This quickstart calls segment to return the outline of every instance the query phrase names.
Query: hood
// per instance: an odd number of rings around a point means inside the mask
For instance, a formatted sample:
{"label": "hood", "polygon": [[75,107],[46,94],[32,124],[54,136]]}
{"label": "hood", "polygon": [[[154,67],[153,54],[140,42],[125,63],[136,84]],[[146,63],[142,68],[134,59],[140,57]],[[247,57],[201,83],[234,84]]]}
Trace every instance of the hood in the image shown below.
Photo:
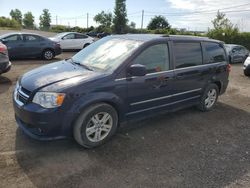
{"label": "hood", "polygon": [[[32,91],[60,82],[68,83],[72,86],[72,79],[78,81],[81,80],[81,81],[102,75],[101,73],[93,71],[90,71],[85,69],[79,65],[73,64],[69,62],[65,61],[60,61],[58,62],[49,64],[33,70],[24,74],[21,79],[20,82],[21,86],[26,89],[32,92]],[[67,80],[71,80],[71,82],[64,82]],[[74,77],[75,78],[78,77],[77,79],[73,79]]]}

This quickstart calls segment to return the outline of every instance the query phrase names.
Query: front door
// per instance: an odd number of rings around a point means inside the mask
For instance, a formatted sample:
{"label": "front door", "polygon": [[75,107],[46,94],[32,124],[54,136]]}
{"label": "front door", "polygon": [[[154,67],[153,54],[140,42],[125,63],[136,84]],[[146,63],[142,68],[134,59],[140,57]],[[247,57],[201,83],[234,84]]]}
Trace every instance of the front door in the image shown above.
{"label": "front door", "polygon": [[147,70],[147,74],[145,76],[132,78],[132,79],[127,81],[128,87],[128,110],[127,117],[140,114],[146,115],[148,113],[152,113],[152,111],[166,107],[170,100],[172,92],[172,86],[174,74],[170,67],[169,52],[167,43],[157,43],[149,46],[143,51],[133,60],[132,64],[141,64],[145,66]]}
{"label": "front door", "polygon": [[22,36],[18,34],[14,34],[14,35],[9,36],[5,38],[4,39],[4,43],[7,47],[8,49],[9,57],[14,58],[21,57],[23,53],[23,43]]}
{"label": "front door", "polygon": [[70,33],[70,34],[65,35],[60,42],[61,48],[64,49],[76,49],[77,44],[76,46],[75,41],[75,35],[74,33]]}

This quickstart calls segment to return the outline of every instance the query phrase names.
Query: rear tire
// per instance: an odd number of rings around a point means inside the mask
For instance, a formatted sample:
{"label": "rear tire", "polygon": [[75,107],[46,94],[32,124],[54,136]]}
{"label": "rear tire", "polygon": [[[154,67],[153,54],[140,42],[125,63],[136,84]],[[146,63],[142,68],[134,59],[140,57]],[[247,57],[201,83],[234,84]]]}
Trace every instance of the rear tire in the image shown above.
{"label": "rear tire", "polygon": [[203,111],[204,112],[209,111],[213,109],[216,103],[218,98],[219,92],[218,86],[215,84],[210,84],[205,90],[200,100],[200,102],[198,106],[197,106],[199,110]]}
{"label": "rear tire", "polygon": [[99,103],[93,105],[89,107],[80,114],[75,123],[73,129],[73,133],[74,137],[77,142],[77,143],[86,148],[91,148],[96,147],[101,145],[111,138],[115,133],[117,129],[118,123],[118,116],[116,111],[111,105],[104,103]]}
{"label": "rear tire", "polygon": [[46,60],[52,60],[54,57],[54,52],[52,50],[48,49],[44,50],[42,54],[42,58]]}

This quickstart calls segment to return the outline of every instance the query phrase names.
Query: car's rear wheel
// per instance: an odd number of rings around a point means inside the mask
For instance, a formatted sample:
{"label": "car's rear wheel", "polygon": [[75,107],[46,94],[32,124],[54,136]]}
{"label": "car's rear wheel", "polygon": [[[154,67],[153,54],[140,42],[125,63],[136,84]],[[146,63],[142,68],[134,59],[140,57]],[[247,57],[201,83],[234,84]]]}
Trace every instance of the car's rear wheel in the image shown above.
{"label": "car's rear wheel", "polygon": [[52,60],[54,57],[54,52],[52,50],[48,49],[47,49],[43,51],[42,55],[43,59],[48,60]]}
{"label": "car's rear wheel", "polygon": [[209,111],[214,108],[214,107],[216,103],[218,98],[219,92],[218,86],[215,84],[210,84],[204,91],[204,92],[200,100],[200,102],[198,106],[198,108],[202,111]]}
{"label": "car's rear wheel", "polygon": [[111,138],[111,137],[116,131],[118,123],[118,116],[116,111],[111,105],[104,103],[100,103],[91,106],[82,112],[79,116],[74,125],[73,130],[74,137],[77,142],[81,145],[87,148],[92,148],[101,145]]}

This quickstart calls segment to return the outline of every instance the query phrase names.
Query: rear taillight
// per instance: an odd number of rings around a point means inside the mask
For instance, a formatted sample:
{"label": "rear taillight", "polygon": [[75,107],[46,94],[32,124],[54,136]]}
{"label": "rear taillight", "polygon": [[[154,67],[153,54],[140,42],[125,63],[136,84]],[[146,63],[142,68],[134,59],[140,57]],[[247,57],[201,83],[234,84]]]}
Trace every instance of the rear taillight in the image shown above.
{"label": "rear taillight", "polygon": [[0,53],[8,54],[7,53],[7,47],[5,45],[1,44],[0,45]]}
{"label": "rear taillight", "polygon": [[230,73],[232,68],[231,64],[228,64],[227,67],[227,72]]}

